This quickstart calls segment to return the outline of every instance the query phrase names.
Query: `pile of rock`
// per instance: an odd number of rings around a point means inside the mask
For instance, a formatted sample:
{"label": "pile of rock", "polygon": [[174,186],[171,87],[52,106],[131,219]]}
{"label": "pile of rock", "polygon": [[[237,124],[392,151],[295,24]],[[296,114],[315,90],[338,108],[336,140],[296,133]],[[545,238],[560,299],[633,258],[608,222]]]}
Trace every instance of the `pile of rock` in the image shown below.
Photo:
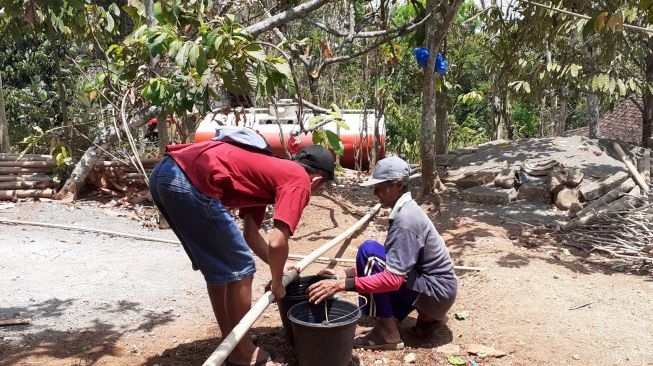
{"label": "pile of rock", "polygon": [[[521,162],[513,162],[509,167],[507,161],[468,166],[443,175],[443,180],[449,184],[453,184],[462,190],[462,198],[470,202],[488,204],[507,204],[519,200],[554,204],[559,210],[569,210],[570,218],[583,217],[599,208],[603,209],[605,205],[621,198],[625,195],[638,195],[637,186],[624,167],[603,176],[593,176],[586,180],[586,175],[581,169],[574,167],[566,167],[562,162],[546,157],[538,159],[527,159]],[[447,163],[461,155],[454,153],[448,154]],[[649,171],[643,172],[649,180]]]}

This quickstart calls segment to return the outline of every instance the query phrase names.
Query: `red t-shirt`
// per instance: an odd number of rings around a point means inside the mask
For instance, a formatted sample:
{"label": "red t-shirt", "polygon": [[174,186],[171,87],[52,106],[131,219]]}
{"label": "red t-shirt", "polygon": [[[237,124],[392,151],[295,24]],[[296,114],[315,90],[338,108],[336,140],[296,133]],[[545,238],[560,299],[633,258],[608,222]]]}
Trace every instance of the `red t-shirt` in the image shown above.
{"label": "red t-shirt", "polygon": [[250,151],[225,142],[208,141],[200,143],[168,146],[167,151],[199,191],[210,197],[221,200],[222,204],[230,208],[238,208],[241,217],[247,214],[252,214],[259,227],[264,219],[266,205],[274,203],[275,211],[274,218],[287,224],[292,235],[297,227],[302,211],[309,203],[311,188],[310,179],[304,168],[296,162],[260,153]]}

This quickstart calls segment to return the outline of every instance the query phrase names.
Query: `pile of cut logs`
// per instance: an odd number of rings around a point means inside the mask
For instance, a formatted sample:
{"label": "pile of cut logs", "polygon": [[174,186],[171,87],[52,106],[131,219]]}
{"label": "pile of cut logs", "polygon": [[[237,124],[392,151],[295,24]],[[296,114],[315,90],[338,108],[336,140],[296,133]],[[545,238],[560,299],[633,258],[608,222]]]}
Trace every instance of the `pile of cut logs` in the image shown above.
{"label": "pile of cut logs", "polygon": [[653,194],[650,189],[650,150],[645,150],[643,156],[639,161],[638,170],[623,151],[619,145],[615,143],[613,147],[628,169],[628,173],[620,172],[598,183],[595,189],[584,192],[585,199],[589,201],[585,206],[578,205],[576,210],[570,210],[571,220],[560,229],[569,233],[573,243],[582,247],[606,253],[618,258],[639,262],[645,267],[653,269],[650,265],[653,261]]}
{"label": "pile of cut logs", "polygon": [[[145,177],[132,165],[124,161],[114,160],[103,160],[96,163],[92,171],[88,176],[86,182],[88,186],[94,186],[98,191],[109,194],[115,195],[116,191],[126,193],[130,187],[141,187],[145,186]],[[159,159],[142,159],[141,161],[146,174],[149,175],[156,164],[158,163]]]}
{"label": "pile of cut logs", "polygon": [[50,198],[54,193],[53,171],[56,165],[51,155],[38,155],[28,154],[21,156],[16,154],[0,153],[0,200],[14,200],[18,198],[25,198],[29,197],[42,198]]}
{"label": "pile of cut logs", "polygon": [[[0,153],[0,200],[15,200],[19,198],[51,198],[55,192],[55,185],[53,175],[56,165],[51,155],[40,155],[30,154],[20,155],[16,154]],[[130,187],[145,187],[145,177],[128,162],[117,160],[99,160],[95,165],[92,171],[88,176],[86,181],[87,185],[94,186],[98,191],[114,195],[119,195],[128,191]],[[142,159],[142,165],[148,175],[159,160],[157,159]]]}

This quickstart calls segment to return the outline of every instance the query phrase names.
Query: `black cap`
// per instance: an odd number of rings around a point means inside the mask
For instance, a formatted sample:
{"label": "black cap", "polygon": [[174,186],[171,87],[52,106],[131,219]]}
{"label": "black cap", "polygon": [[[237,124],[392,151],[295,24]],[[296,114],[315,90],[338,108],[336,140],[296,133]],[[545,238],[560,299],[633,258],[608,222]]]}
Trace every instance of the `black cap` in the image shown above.
{"label": "black cap", "polygon": [[328,179],[336,181],[335,176],[335,158],[332,152],[331,152],[326,148],[322,146],[313,144],[306,147],[301,150],[295,155],[294,160],[299,163],[320,171],[327,173]]}

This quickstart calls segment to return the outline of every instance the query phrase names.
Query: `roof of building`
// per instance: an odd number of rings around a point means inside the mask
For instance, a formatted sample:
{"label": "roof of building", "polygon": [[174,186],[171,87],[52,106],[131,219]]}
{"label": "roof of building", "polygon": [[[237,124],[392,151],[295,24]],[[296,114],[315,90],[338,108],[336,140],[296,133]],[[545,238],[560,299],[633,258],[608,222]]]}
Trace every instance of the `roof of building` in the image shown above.
{"label": "roof of building", "polygon": [[[642,129],[642,112],[640,108],[642,105],[642,98],[638,96],[635,96],[626,98],[617,104],[612,112],[604,114],[599,121],[599,138],[603,138],[641,145]],[[564,136],[588,136],[589,132],[589,127],[584,127],[566,131]]]}

